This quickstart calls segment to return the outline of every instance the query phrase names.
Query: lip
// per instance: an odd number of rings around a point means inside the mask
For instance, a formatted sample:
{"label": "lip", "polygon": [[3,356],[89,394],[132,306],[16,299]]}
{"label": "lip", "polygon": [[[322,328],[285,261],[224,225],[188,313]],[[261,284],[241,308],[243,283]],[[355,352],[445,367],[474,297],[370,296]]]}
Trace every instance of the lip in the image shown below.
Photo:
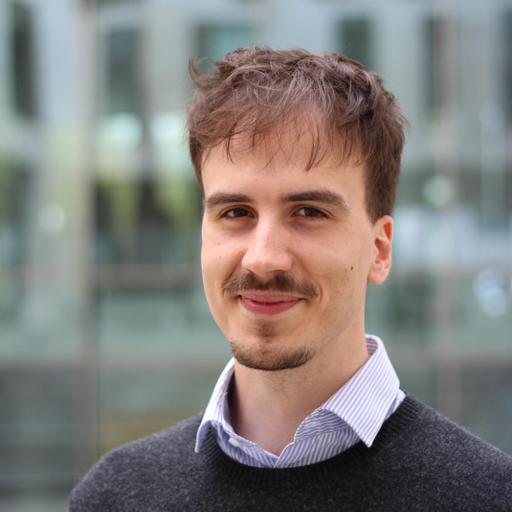
{"label": "lip", "polygon": [[301,298],[289,295],[267,294],[250,294],[239,295],[239,300],[243,307],[252,313],[268,315],[276,315],[292,308],[301,300]]}

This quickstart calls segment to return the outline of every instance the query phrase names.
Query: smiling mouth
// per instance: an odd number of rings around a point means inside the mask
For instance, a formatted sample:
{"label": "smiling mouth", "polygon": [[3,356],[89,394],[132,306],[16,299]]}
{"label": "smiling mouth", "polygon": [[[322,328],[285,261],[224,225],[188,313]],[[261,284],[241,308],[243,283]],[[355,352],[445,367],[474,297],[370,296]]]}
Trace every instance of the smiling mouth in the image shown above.
{"label": "smiling mouth", "polygon": [[239,295],[240,304],[251,313],[267,315],[275,315],[291,309],[303,299],[291,296],[275,296],[267,295],[257,296]]}

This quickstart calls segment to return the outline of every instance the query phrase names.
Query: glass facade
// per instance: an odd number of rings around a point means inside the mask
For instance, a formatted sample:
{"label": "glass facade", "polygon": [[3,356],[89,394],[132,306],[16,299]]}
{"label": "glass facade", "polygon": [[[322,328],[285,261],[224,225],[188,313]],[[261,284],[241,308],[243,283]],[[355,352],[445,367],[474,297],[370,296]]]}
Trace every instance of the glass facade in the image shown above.
{"label": "glass facade", "polygon": [[185,3],[117,0],[50,2],[45,13],[37,0],[0,2],[0,68],[0,444],[0,509],[33,512],[66,510],[67,494],[89,465],[110,448],[165,427],[202,409],[229,354],[228,346],[212,320],[202,292],[199,264],[201,200],[187,152],[185,110],[192,88],[186,71],[189,56],[204,57],[207,64],[231,49],[253,43],[343,52],[377,69],[400,100],[410,123],[395,217],[394,269],[386,285],[369,289],[367,308],[368,331],[382,336],[398,371],[403,389],[435,407],[489,441],[512,453],[512,263],[512,120],[511,0],[477,3],[451,2],[449,7],[425,2],[318,2],[310,0],[251,2],[216,0],[210,4],[196,0]]}

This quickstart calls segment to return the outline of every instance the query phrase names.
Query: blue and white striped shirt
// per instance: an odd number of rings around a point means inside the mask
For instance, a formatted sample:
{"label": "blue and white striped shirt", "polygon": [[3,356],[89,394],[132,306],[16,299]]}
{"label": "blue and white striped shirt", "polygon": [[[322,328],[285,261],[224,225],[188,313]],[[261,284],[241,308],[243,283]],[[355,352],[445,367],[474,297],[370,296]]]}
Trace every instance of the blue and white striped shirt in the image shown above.
{"label": "blue and white striped shirt", "polygon": [[210,426],[214,431],[220,448],[230,457],[243,464],[256,467],[283,468],[302,466],[319,462],[332,457],[346,450],[361,440],[368,446],[371,446],[383,423],[398,407],[406,395],[399,389],[399,381],[381,340],[375,336],[367,335],[366,342],[369,357],[365,364],[335,393],[324,403],[303,420],[296,431],[293,441],[286,446],[279,456],[265,450],[258,445],[236,434],[230,422],[227,395],[229,385],[234,369],[233,358],[226,366],[217,382],[197,432],[195,450],[199,453]]}

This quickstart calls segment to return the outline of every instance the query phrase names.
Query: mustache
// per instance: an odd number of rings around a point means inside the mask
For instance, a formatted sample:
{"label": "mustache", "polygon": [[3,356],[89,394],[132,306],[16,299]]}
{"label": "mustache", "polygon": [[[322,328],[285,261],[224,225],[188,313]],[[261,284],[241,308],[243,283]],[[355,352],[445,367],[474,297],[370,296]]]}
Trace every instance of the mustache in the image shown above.
{"label": "mustache", "polygon": [[236,295],[243,291],[275,291],[293,293],[308,299],[312,299],[318,297],[319,293],[315,285],[307,281],[296,281],[293,277],[286,273],[278,273],[269,280],[265,282],[261,280],[252,272],[232,276],[223,283],[223,291],[228,294],[232,295]]}

